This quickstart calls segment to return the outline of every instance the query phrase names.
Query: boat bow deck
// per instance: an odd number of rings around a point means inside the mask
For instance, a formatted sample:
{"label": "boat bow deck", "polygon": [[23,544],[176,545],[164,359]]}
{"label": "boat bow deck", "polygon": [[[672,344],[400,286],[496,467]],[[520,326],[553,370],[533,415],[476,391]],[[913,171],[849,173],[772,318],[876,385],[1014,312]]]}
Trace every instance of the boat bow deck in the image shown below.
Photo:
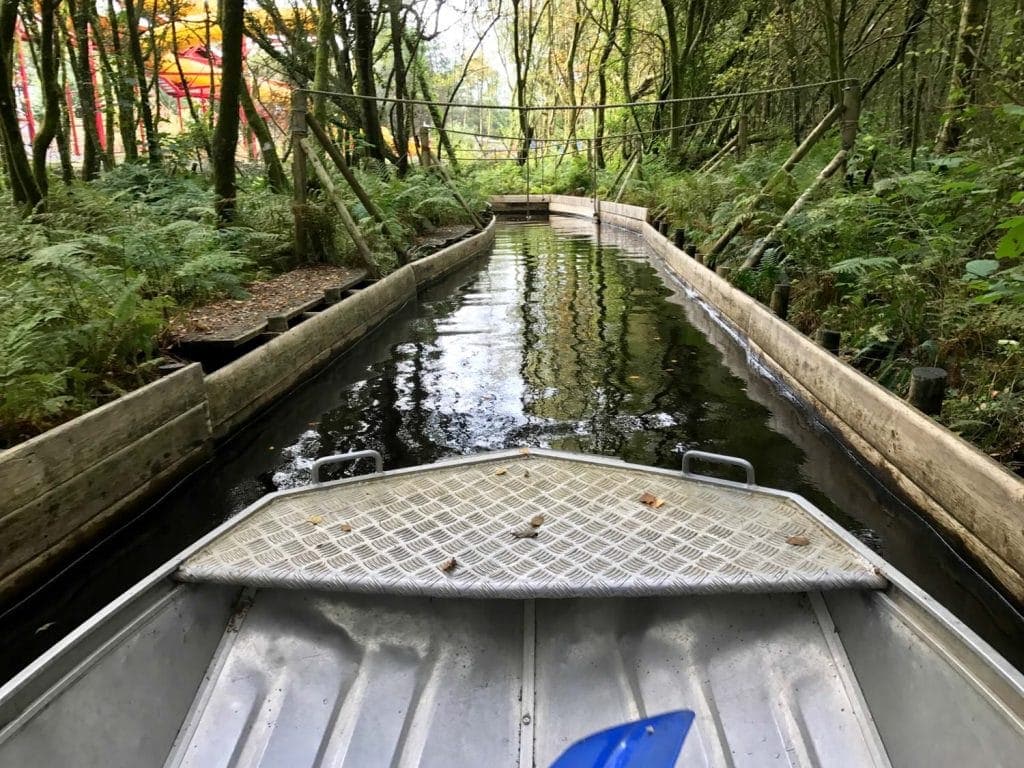
{"label": "boat bow deck", "polygon": [[[876,569],[818,518],[789,495],[764,489],[696,480],[680,474],[597,459],[534,451],[499,453],[423,469],[396,471],[274,496],[181,565],[177,575],[182,580],[251,586],[452,597],[535,598],[637,596],[751,592],[797,592],[849,588],[883,588],[886,582]],[[664,502],[654,506],[640,503],[644,493]]]}

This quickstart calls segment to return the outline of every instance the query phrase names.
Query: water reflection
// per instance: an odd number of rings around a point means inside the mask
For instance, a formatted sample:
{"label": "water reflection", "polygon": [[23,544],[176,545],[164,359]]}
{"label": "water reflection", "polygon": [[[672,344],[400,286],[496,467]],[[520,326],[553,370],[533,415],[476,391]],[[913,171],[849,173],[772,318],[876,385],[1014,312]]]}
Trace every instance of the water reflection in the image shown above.
{"label": "water reflection", "polygon": [[281,457],[286,461],[272,476],[280,488],[308,482],[309,462],[315,456],[366,447],[380,450],[388,467],[408,466],[475,451],[529,445],[611,455],[638,463],[678,467],[682,450],[693,447],[746,457],[760,470],[762,481],[797,490],[829,508],[832,503],[799,475],[805,454],[769,425],[770,410],[746,397],[743,383],[723,364],[720,352],[686,320],[682,306],[664,300],[672,293],[649,263],[638,240],[612,229],[594,236],[591,225],[559,219],[552,224],[501,226],[492,257],[485,268],[457,292],[425,297],[408,336],[341,393],[338,404],[322,414],[315,436],[308,431]]}

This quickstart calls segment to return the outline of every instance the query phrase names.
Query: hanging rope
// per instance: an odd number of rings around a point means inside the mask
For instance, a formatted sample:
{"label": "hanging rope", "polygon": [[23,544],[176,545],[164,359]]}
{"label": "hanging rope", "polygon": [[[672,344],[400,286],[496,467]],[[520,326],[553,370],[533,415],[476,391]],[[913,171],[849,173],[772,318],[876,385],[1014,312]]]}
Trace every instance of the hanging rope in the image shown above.
{"label": "hanging rope", "polygon": [[308,88],[299,88],[294,90],[309,94],[360,100],[371,100],[383,103],[454,108],[480,109],[519,112],[600,110],[642,107],[651,107],[682,103],[696,103],[709,101],[738,99],[771,94],[803,90],[853,82],[853,77],[840,79],[740,92],[715,94],[649,101],[639,101],[607,104],[527,106],[475,104],[462,102],[424,100],[420,99],[403,99],[381,96],[372,96]]}

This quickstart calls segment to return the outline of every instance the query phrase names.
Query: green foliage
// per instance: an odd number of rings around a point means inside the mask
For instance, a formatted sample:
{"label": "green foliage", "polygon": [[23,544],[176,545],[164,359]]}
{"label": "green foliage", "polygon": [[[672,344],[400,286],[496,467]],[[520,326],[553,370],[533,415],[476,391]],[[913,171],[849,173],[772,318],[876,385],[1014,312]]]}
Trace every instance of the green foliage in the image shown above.
{"label": "green foliage", "polygon": [[[920,364],[946,367],[955,388],[941,417],[946,424],[1011,466],[1024,468],[1024,355],[1020,350],[1024,313],[1024,158],[983,151],[964,152],[930,160],[923,170],[908,170],[895,140],[879,135],[864,140],[861,153],[850,163],[848,182],[832,181],[782,232],[780,249],[768,252],[756,271],[734,271],[734,284],[766,303],[774,284],[788,278],[793,288],[789,320],[809,335],[822,325],[841,331],[846,349],[884,352],[885,359],[870,366],[869,373],[902,397],[906,393],[911,368]],[[670,162],[655,159],[645,162],[643,179],[630,182],[627,201],[665,210],[672,226],[683,227],[693,241],[706,247],[738,214],[753,213],[722,259],[737,262],[773,226],[836,149],[826,141],[752,208],[751,203],[789,150],[788,146],[757,152],[741,163],[727,161],[720,170],[707,175],[673,168]],[[867,187],[862,182],[869,166],[873,182]]]}
{"label": "green foliage", "polygon": [[[260,259],[289,240],[284,233],[260,232],[245,226],[221,229],[215,227],[211,197],[201,177],[172,175],[140,165],[124,165],[93,183],[53,187],[46,211],[25,219],[9,214],[0,220],[0,287],[0,445],[7,445],[149,380],[159,351],[156,341],[172,309],[227,295],[241,295],[243,283],[257,274]],[[271,207],[264,196],[254,195],[263,210]]]}

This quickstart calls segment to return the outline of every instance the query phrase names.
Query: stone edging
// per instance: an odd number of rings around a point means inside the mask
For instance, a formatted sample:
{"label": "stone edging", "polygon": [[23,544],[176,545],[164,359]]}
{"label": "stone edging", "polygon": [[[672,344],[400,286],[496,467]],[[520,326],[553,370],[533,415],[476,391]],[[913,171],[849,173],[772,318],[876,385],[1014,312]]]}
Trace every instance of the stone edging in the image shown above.
{"label": "stone edging", "polygon": [[[833,356],[759,302],[690,257],[648,223],[646,208],[598,201],[599,220],[638,232],[679,279],[695,291],[709,306],[748,340],[753,354],[793,390],[818,416],[874,469],[980,562],[1019,603],[1024,603],[1024,482],[997,462],[840,359]],[[589,217],[595,216],[594,200],[586,198],[553,195],[530,197],[535,202],[547,202],[550,213]],[[501,196],[501,203],[508,209],[526,196]]]}
{"label": "stone edging", "polygon": [[416,296],[418,292],[492,246],[497,221],[493,219],[482,232],[402,268],[291,329],[206,377],[196,363],[0,453],[0,600],[19,594],[103,536],[109,529],[152,500],[210,456],[216,440],[226,437],[353,344]]}

